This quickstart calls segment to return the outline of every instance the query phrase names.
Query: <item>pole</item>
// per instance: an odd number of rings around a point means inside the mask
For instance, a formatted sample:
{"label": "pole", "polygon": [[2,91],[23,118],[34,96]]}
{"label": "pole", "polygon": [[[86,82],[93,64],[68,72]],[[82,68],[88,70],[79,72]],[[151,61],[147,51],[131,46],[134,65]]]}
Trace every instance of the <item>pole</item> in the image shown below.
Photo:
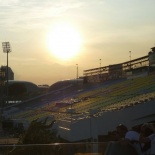
{"label": "pole", "polygon": [[78,64],[76,64],[77,68],[77,80],[78,78]]}
{"label": "pole", "polygon": [[99,78],[100,83],[101,81],[101,59],[99,59],[100,61],[100,69]]}
{"label": "pole", "polygon": [[131,68],[131,51],[129,51],[130,55],[129,58],[130,56],[130,70]]}
{"label": "pole", "polygon": [[7,85],[6,90],[7,88],[6,92],[7,90],[6,94],[7,92],[7,106],[8,104],[8,99],[9,101],[8,96],[8,77],[9,79],[8,70],[8,51],[7,54]]}
{"label": "pole", "polygon": [[100,75],[101,73],[101,59],[99,59],[100,61]]}
{"label": "pole", "polygon": [[5,53],[7,53],[7,60],[6,73],[6,94],[7,98],[6,101],[8,105],[9,96],[8,98],[8,83],[9,85],[8,81],[9,77],[8,66],[8,55],[11,51],[11,47],[9,42],[2,42],[2,46],[4,54]]}

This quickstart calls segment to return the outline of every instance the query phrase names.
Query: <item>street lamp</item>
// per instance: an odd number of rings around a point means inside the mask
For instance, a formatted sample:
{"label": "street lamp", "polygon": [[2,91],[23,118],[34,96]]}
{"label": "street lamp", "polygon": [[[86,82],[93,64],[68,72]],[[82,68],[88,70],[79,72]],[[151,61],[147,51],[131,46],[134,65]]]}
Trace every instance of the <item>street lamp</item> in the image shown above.
{"label": "street lamp", "polygon": [[100,61],[100,75],[101,73],[101,59],[99,59]]}
{"label": "street lamp", "polygon": [[129,51],[130,55],[129,58],[130,56],[130,70],[131,68],[131,51]]}
{"label": "street lamp", "polygon": [[99,59],[100,63],[100,68],[99,79],[101,82],[101,59]]}
{"label": "street lamp", "polygon": [[76,64],[77,68],[77,80],[78,78],[78,64]]}
{"label": "street lamp", "polygon": [[7,105],[8,103],[8,77],[9,79],[8,70],[8,53],[12,52],[11,51],[11,47],[9,42],[2,42],[2,46],[4,54],[5,53],[7,53],[7,66],[6,70],[7,80],[7,85],[6,89],[7,97]]}

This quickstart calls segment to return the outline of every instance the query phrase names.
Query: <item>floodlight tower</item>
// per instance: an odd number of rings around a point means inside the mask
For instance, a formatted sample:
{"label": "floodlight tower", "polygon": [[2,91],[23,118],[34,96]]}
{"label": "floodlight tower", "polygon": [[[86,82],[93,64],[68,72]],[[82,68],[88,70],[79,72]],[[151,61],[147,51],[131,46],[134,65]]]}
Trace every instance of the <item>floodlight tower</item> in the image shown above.
{"label": "floodlight tower", "polygon": [[2,46],[4,54],[5,53],[7,53],[7,66],[6,70],[7,80],[6,79],[7,83],[6,87],[7,99],[7,105],[8,103],[8,77],[9,79],[8,70],[8,53],[12,52],[11,51],[11,47],[9,42],[2,42]]}

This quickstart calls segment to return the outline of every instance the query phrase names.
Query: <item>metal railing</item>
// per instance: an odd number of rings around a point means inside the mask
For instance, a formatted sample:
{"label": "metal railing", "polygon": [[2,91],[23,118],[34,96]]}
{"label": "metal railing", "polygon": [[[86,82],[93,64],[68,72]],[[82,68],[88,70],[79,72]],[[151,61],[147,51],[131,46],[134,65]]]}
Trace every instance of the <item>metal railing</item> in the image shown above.
{"label": "metal railing", "polygon": [[0,145],[0,155],[104,155],[108,145],[108,143],[98,143],[90,142],[86,142],[84,143],[61,143],[43,144],[28,144],[24,145],[12,144],[11,145],[7,144]]}
{"label": "metal railing", "polygon": [[62,143],[42,144],[35,144],[17,145],[18,144],[11,145],[3,144],[5,145],[0,145],[0,155],[138,155],[134,147],[128,144],[129,145],[122,145],[121,143],[112,141],[110,142],[90,142],[70,143]]}

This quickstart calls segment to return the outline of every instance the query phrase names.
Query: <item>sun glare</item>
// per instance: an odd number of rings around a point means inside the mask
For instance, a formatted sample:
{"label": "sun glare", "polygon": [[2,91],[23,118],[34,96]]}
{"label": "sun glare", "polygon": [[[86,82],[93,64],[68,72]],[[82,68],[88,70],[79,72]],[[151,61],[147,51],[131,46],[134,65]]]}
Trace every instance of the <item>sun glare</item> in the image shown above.
{"label": "sun glare", "polygon": [[55,26],[49,34],[48,40],[48,44],[50,49],[52,53],[53,54],[57,57],[64,60],[69,59],[73,57],[79,52],[81,45],[81,38],[79,32],[77,30],[70,26],[65,24],[60,24],[56,26]]}

